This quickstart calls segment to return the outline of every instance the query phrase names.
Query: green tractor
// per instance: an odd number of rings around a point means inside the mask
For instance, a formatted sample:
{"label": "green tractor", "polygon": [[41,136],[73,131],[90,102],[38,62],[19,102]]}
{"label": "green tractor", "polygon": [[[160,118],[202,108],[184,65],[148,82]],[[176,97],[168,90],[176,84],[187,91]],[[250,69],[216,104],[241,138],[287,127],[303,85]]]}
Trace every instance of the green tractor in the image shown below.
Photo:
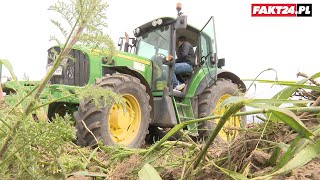
{"label": "green tractor", "polygon": [[[225,63],[224,59],[218,59],[217,52],[217,45],[215,35],[214,20],[211,16],[204,27],[199,29],[187,24],[187,17],[180,12],[178,7],[178,18],[162,17],[146,23],[134,29],[135,38],[120,38],[119,44],[120,50],[116,51],[111,58],[102,52],[96,53],[90,49],[82,48],[72,50],[69,55],[74,57],[66,60],[66,65],[58,68],[52,77],[47,89],[54,96],[59,98],[61,89],[65,89],[71,92],[76,88],[91,84],[104,88],[108,88],[121,95],[124,105],[111,104],[98,108],[91,100],[84,100],[64,99],[49,105],[48,110],[48,116],[51,120],[55,114],[64,115],[68,113],[73,114],[77,130],[77,144],[81,146],[91,146],[96,144],[96,139],[100,140],[106,145],[121,145],[133,148],[141,147],[145,142],[146,136],[154,130],[171,128],[184,121],[223,113],[225,110],[217,107],[226,99],[231,96],[236,96],[246,91],[245,85],[238,76],[231,72],[222,69]],[[192,73],[178,74],[178,78],[187,84],[182,92],[174,92],[172,86],[172,78],[174,71],[175,64],[173,60],[168,64],[163,64],[161,60],[168,55],[175,55],[177,44],[177,37],[182,35],[186,36],[196,52],[196,64]],[[242,127],[245,123],[245,117],[235,117],[227,121],[225,127],[233,127],[223,129],[220,133],[218,138],[225,141],[234,139],[239,133],[234,129]],[[191,124],[184,128],[194,136],[202,138],[206,136],[210,130],[214,128],[219,119],[196,124]],[[13,90],[5,82],[2,86],[4,92],[8,94]],[[60,47],[53,47],[48,50],[49,54],[60,51]],[[52,65],[52,60],[48,58],[48,66]]]}

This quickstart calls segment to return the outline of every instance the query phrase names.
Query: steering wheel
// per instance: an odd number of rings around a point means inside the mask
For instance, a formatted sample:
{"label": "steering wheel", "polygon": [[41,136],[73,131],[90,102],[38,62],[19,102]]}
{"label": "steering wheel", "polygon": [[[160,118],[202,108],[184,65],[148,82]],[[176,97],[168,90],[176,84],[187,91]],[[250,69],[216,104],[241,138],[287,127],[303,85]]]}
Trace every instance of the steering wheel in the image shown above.
{"label": "steering wheel", "polygon": [[160,65],[164,64],[163,63],[163,61],[166,57],[167,56],[161,53],[157,53],[151,57],[151,61],[152,61],[157,64]]}
{"label": "steering wheel", "polygon": [[161,53],[157,53],[153,56],[152,56],[151,60],[154,61],[160,61],[161,59],[161,61],[165,58],[167,57],[163,54]]}
{"label": "steering wheel", "polygon": [[159,78],[162,74],[163,59],[167,57],[164,54],[160,53],[156,53],[153,57],[152,55],[151,61],[153,62],[153,66],[155,73],[155,77],[158,77]]}

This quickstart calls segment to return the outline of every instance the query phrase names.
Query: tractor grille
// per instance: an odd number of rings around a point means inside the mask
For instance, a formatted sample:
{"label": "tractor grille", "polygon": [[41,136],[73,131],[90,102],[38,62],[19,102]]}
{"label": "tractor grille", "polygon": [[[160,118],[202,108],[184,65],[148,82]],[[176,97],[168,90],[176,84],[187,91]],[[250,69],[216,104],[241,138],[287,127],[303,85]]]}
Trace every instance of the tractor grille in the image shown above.
{"label": "tractor grille", "polygon": [[[54,75],[50,80],[51,84],[60,84],[76,86],[84,86],[88,83],[89,77],[89,63],[88,58],[82,51],[76,50],[71,50],[69,54],[69,55],[74,58],[69,58],[66,63],[62,67],[62,75]],[[54,51],[55,52],[60,53],[60,48],[58,47],[54,47],[48,50],[48,57],[52,57]],[[48,58],[48,64],[54,63],[52,59]]]}

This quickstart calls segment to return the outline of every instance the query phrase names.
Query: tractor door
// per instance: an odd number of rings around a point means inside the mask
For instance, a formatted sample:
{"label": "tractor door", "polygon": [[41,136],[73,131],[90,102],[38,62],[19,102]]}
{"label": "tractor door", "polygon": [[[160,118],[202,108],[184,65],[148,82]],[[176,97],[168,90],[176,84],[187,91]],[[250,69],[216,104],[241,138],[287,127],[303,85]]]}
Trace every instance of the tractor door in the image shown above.
{"label": "tractor door", "polygon": [[212,15],[200,32],[200,58],[201,56],[200,63],[204,66],[210,68],[214,67],[214,63],[217,58],[217,48],[215,34],[215,32],[214,19]]}

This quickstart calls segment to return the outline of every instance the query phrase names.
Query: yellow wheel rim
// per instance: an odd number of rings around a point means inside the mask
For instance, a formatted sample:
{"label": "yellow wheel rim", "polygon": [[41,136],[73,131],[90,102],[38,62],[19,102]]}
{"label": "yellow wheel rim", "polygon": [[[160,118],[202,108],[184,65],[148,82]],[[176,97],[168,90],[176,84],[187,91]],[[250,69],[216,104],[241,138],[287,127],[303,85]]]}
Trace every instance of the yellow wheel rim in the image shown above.
{"label": "yellow wheel rim", "polygon": [[141,121],[141,111],[140,106],[137,100],[134,96],[128,94],[124,94],[122,97],[124,104],[114,104],[111,108],[108,120],[109,129],[111,136],[112,140],[116,143],[124,145],[128,145],[134,140],[137,135],[138,134]]}
{"label": "yellow wheel rim", "polygon": [[[238,135],[238,131],[237,129],[241,128],[241,117],[239,116],[233,116],[235,117],[230,117],[226,122],[223,127],[220,131],[218,135],[222,140],[227,141],[231,141]],[[232,95],[226,94],[222,96],[221,96],[218,101],[216,105],[216,107],[213,112],[215,116],[222,115],[225,113],[226,109],[227,108],[223,107],[221,109],[221,103],[226,99],[230,97]],[[217,124],[218,123],[220,119],[215,119],[215,124]]]}

